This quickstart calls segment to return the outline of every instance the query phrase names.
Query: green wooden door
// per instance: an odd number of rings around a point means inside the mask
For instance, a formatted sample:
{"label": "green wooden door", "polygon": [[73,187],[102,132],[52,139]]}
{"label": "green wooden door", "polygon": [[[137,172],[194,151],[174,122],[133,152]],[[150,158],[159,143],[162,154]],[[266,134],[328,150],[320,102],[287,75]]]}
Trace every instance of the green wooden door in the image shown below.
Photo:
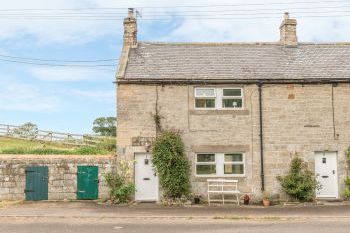
{"label": "green wooden door", "polygon": [[26,181],[25,194],[26,200],[34,201],[43,200],[48,200],[48,167],[46,166],[29,166],[31,167],[27,167],[25,171],[26,175]]}
{"label": "green wooden door", "polygon": [[78,166],[77,181],[77,199],[86,200],[90,200],[97,199],[98,197],[98,186],[99,182],[98,177],[98,166]]}

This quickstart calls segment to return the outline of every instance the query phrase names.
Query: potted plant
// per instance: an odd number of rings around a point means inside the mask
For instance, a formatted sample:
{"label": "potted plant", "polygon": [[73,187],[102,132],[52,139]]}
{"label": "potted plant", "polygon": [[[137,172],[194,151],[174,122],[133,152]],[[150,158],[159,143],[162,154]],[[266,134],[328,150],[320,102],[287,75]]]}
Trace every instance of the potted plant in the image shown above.
{"label": "potted plant", "polygon": [[243,196],[244,204],[245,205],[249,205],[250,197],[248,194],[246,194]]}
{"label": "potted plant", "polygon": [[271,205],[271,199],[272,201],[271,195],[270,195],[266,193],[263,194],[263,198],[262,200],[263,206],[267,207]]}

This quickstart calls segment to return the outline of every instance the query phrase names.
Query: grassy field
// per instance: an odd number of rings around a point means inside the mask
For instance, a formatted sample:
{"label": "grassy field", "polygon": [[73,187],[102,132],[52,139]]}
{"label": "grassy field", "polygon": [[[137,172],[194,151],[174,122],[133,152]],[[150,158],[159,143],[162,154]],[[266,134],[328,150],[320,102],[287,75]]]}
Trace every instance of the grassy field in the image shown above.
{"label": "grassy field", "polygon": [[115,141],[109,141],[100,144],[95,147],[90,146],[78,147],[74,147],[61,144],[57,143],[51,143],[36,141],[31,141],[25,140],[0,137],[0,154],[50,154],[55,155],[53,154],[66,155],[96,155],[101,154],[99,155],[114,154],[115,152]]}

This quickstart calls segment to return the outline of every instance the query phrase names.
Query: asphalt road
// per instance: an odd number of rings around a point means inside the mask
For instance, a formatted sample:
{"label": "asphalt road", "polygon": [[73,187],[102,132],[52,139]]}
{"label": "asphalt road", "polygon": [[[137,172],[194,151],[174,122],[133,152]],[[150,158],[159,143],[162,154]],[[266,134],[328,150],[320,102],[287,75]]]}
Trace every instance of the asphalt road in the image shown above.
{"label": "asphalt road", "polygon": [[242,233],[296,233],[300,232],[305,233],[327,233],[331,232],[338,233],[350,233],[350,220],[297,220],[293,221],[281,220],[262,220],[258,221],[250,220],[215,220],[203,221],[190,219],[186,220],[176,220],[152,219],[148,220],[116,219],[92,218],[88,219],[84,218],[73,218],[69,219],[53,217],[49,218],[41,217],[35,218],[0,218],[0,233],[7,233],[81,233],[143,233],[187,233],[191,232],[210,233],[233,233],[237,232]]}

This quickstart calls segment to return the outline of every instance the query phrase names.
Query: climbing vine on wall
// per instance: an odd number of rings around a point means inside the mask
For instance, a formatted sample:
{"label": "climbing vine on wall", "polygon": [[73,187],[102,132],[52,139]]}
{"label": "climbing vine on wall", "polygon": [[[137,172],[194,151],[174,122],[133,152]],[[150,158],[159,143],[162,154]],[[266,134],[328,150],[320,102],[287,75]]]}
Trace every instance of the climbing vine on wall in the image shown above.
{"label": "climbing vine on wall", "polygon": [[188,196],[190,192],[190,164],[185,154],[184,148],[184,144],[181,137],[180,133],[175,131],[162,131],[160,135],[156,139],[153,145],[152,150],[153,157],[152,160],[159,178],[160,183],[163,190],[163,197],[172,199],[179,198],[184,196]]}
{"label": "climbing vine on wall", "polygon": [[345,198],[349,199],[350,197],[350,178],[349,174],[350,166],[350,146],[346,152],[347,160],[348,177],[344,180],[346,188],[345,186],[345,189],[343,190],[343,194]]}

